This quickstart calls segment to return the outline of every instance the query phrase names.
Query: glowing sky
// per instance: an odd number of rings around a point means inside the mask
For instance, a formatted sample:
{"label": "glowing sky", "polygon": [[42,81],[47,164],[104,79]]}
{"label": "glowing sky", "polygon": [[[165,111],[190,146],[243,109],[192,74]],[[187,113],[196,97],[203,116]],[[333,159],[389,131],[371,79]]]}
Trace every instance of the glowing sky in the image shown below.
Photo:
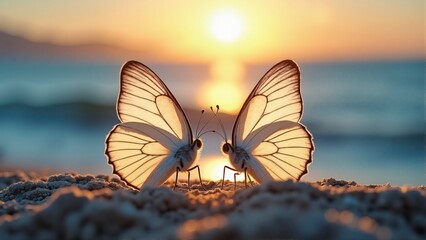
{"label": "glowing sky", "polygon": [[[130,0],[125,2],[112,0],[94,1],[75,0],[71,1],[58,1],[2,0],[0,4],[0,30],[39,41],[46,41],[63,44],[71,44],[89,42],[98,42],[116,45],[129,49],[136,49],[157,57],[153,61],[182,62],[209,62],[215,59],[231,58],[253,63],[275,62],[281,60],[282,56],[302,60],[313,60],[421,58],[425,57],[425,2],[420,0],[402,1],[387,0],[367,1],[261,1],[247,3],[242,1],[145,1]],[[231,33],[224,37],[224,41],[212,32],[212,21],[221,12],[233,12],[224,19],[229,23]],[[237,36],[229,41],[225,39],[236,32]],[[237,28],[231,29],[234,24]]]}

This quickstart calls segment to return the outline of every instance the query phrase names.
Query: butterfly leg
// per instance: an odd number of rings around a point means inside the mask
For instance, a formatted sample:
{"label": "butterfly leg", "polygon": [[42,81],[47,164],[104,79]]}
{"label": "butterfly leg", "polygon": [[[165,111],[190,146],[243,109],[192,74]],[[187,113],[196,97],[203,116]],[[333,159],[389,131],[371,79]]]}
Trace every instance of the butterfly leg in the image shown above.
{"label": "butterfly leg", "polygon": [[253,188],[253,183],[251,179],[249,174],[247,174],[247,168],[244,168],[245,180],[245,188],[247,188],[247,176],[248,178],[250,183]]}
{"label": "butterfly leg", "polygon": [[[236,169],[226,166],[224,166],[223,172],[222,187],[221,189],[223,190],[224,186],[225,170],[228,169],[233,171],[237,171]],[[236,177],[234,174],[234,191],[236,188],[236,183],[235,179],[236,181]]]}
{"label": "butterfly leg", "polygon": [[247,188],[247,168],[244,168],[244,174],[245,188]]}
{"label": "butterfly leg", "polygon": [[203,190],[206,191],[206,190],[203,184],[201,177],[200,169],[198,165],[197,165],[200,182],[200,184]]}
{"label": "butterfly leg", "polygon": [[189,183],[190,177],[190,171],[191,171],[196,168],[198,169],[198,173],[200,182],[200,184],[203,190],[206,191],[205,187],[204,186],[202,181],[200,169],[199,165],[197,165],[187,170],[188,172],[188,189],[189,187],[190,181]]}
{"label": "butterfly leg", "polygon": [[178,174],[178,173],[180,170],[178,166],[176,169],[176,173],[175,184],[173,188],[174,191],[177,186]]}
{"label": "butterfly leg", "polygon": [[188,190],[189,192],[191,188],[190,187],[190,171],[187,171],[188,175],[188,182],[187,187],[188,185]]}
{"label": "butterfly leg", "polygon": [[240,174],[241,173],[237,172],[235,173],[234,174],[234,192],[236,189],[236,176]]}
{"label": "butterfly leg", "polygon": [[225,175],[226,166],[224,166],[223,173],[222,185],[221,189],[223,190],[224,185],[224,181]]}
{"label": "butterfly leg", "polygon": [[251,179],[249,174],[247,174],[247,176],[249,179],[249,181],[252,187],[254,186],[253,183],[253,181]]}

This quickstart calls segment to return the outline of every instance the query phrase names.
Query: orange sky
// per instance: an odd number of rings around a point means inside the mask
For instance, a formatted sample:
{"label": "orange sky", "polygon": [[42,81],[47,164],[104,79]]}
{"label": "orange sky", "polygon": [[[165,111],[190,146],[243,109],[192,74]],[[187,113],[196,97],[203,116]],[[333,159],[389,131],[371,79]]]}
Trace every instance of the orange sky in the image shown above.
{"label": "orange sky", "polygon": [[[220,59],[233,59],[249,63],[277,62],[285,57],[301,61],[393,59],[422,58],[426,57],[425,44],[425,2],[420,0],[402,1],[384,0],[364,1],[259,1],[243,4],[243,1],[168,1],[116,1],[112,0],[94,1],[75,0],[66,2],[50,1],[19,1],[8,0],[0,2],[0,30],[19,35],[38,41],[46,41],[64,44],[91,42],[107,43],[148,53],[157,59],[140,59],[148,61],[169,62],[211,62]],[[232,12],[240,21],[240,34],[233,42],[221,42],[211,31],[211,20],[221,11]]]}

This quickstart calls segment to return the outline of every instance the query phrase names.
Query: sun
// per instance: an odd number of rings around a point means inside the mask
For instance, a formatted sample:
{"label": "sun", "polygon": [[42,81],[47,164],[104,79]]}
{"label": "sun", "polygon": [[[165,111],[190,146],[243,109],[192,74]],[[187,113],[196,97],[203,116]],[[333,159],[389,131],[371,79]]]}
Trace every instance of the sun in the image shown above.
{"label": "sun", "polygon": [[216,12],[213,16],[210,21],[210,30],[212,35],[219,41],[225,43],[231,43],[236,41],[241,35],[243,29],[242,20],[238,13],[228,9]]}

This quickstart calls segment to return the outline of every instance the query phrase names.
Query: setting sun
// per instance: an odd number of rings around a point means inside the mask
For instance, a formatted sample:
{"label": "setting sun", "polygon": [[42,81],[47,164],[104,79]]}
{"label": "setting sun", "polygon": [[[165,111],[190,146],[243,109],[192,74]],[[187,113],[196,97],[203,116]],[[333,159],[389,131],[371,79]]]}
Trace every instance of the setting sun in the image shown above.
{"label": "setting sun", "polygon": [[212,18],[210,22],[210,30],[212,34],[215,38],[221,42],[228,43],[233,42],[238,39],[241,35],[243,26],[242,27],[242,22],[241,18],[237,13],[230,10],[223,10],[216,13]]}

